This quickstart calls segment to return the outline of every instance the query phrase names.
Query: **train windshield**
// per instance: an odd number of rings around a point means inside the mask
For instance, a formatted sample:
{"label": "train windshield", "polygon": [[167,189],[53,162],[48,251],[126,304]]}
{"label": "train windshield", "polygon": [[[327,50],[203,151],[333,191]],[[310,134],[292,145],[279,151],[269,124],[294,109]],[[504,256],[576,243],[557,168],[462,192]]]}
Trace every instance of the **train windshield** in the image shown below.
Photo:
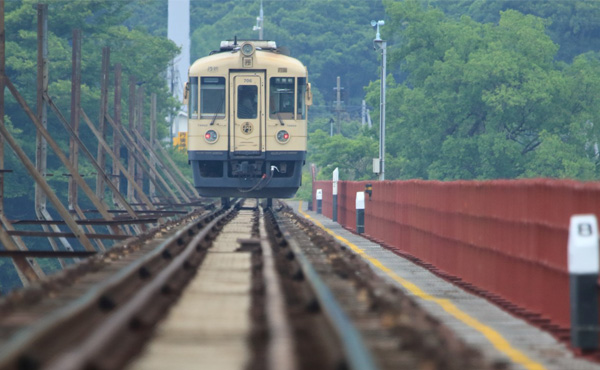
{"label": "train windshield", "polygon": [[294,89],[295,85],[293,77],[272,77],[270,80],[270,118],[283,119],[294,119]]}
{"label": "train windshield", "polygon": [[198,119],[198,77],[190,77],[189,86],[188,84],[189,89],[188,110],[189,108],[188,117],[194,119]]}
{"label": "train windshield", "polygon": [[206,115],[225,114],[225,77],[201,77],[201,89],[200,93],[201,103],[200,105],[201,109],[201,115]]}
{"label": "train windshield", "polygon": [[237,113],[238,118],[255,119],[257,118],[257,109],[258,93],[258,89],[256,85],[239,85],[238,88]]}
{"label": "train windshield", "polygon": [[298,78],[297,89],[297,119],[306,119],[306,107],[305,103],[306,87],[306,78],[302,77],[303,78]]}

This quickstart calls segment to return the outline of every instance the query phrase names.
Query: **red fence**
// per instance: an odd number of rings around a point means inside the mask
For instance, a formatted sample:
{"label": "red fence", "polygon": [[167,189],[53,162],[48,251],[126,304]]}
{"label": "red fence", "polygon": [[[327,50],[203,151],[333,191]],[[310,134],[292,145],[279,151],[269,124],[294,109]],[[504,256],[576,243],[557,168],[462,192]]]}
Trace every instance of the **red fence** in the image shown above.
{"label": "red fence", "polygon": [[[372,198],[366,196],[365,219],[365,234],[382,242],[403,253],[411,255],[461,279],[465,282],[516,304],[529,312],[538,313],[553,322],[546,327],[564,333],[570,325],[569,298],[569,276],[567,268],[567,248],[569,220],[573,214],[597,213],[600,209],[600,184],[560,180],[510,180],[445,182],[413,180],[373,182]],[[357,191],[364,191],[366,182],[339,181],[338,186],[338,223],[355,231],[355,196]],[[313,193],[318,188],[323,189],[323,214],[332,217],[332,183],[327,180],[313,183]]]}

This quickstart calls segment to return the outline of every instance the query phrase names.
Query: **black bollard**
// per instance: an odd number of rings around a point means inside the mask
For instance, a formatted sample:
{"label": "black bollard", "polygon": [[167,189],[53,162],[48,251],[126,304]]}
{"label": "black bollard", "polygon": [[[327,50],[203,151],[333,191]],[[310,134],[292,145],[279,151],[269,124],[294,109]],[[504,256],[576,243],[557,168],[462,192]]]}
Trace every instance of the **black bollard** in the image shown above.
{"label": "black bollard", "polygon": [[598,311],[598,288],[597,284],[599,271],[598,230],[597,221],[595,215],[576,215],[571,217],[569,230],[568,253],[568,266],[570,277],[570,302],[571,324],[571,343],[574,348],[579,348],[585,351],[598,349],[598,328],[599,324]]}
{"label": "black bollard", "polygon": [[356,223],[357,233],[361,234],[365,232],[364,224],[365,218],[364,214],[365,210],[365,192],[357,192],[356,195]]}
{"label": "black bollard", "polygon": [[317,189],[316,193],[317,205],[317,214],[321,214],[322,212],[322,189]]}

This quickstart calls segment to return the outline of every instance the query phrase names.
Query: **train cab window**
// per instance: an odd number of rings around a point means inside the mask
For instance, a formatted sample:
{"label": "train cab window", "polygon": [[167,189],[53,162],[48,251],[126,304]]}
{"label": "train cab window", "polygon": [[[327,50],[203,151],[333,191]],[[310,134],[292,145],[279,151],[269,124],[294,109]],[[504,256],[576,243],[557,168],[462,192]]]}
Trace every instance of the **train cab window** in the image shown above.
{"label": "train cab window", "polygon": [[239,85],[237,93],[238,100],[237,101],[237,118],[256,119],[257,117],[258,88],[256,85]]}
{"label": "train cab window", "polygon": [[279,119],[294,119],[294,88],[295,82],[293,77],[272,77],[270,80],[270,110],[269,108],[270,118]]}
{"label": "train cab window", "polygon": [[297,79],[297,119],[306,119],[306,107],[305,102],[306,90],[307,82],[305,76]]}
{"label": "train cab window", "polygon": [[189,86],[188,84],[189,89],[188,110],[188,117],[194,119],[198,119],[198,77],[190,77]]}
{"label": "train cab window", "polygon": [[201,77],[201,89],[200,94],[201,102],[200,106],[201,110],[201,115],[204,116],[212,117],[216,115],[225,115],[225,77]]}

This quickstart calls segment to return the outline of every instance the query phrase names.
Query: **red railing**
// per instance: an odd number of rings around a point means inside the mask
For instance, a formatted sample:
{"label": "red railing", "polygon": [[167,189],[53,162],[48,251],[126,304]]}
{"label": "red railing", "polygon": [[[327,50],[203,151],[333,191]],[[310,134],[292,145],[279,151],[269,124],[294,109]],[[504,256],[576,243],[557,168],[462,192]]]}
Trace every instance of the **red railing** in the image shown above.
{"label": "red railing", "polygon": [[[525,311],[543,322],[545,318],[551,322],[545,326],[564,337],[570,325],[569,298],[569,275],[567,269],[567,247],[569,219],[574,214],[598,213],[600,209],[600,184],[561,180],[530,180],[458,181],[447,182],[412,180],[408,181],[368,181],[373,184],[372,197],[366,197],[365,218],[365,234],[404,254],[415,257],[442,270],[442,274],[460,278],[463,282],[519,311]],[[357,191],[364,191],[366,182],[340,181],[338,185],[338,223],[355,231],[355,196]],[[332,185],[330,181],[318,181],[313,184],[313,192],[318,188],[323,189],[323,215],[332,217]]]}

